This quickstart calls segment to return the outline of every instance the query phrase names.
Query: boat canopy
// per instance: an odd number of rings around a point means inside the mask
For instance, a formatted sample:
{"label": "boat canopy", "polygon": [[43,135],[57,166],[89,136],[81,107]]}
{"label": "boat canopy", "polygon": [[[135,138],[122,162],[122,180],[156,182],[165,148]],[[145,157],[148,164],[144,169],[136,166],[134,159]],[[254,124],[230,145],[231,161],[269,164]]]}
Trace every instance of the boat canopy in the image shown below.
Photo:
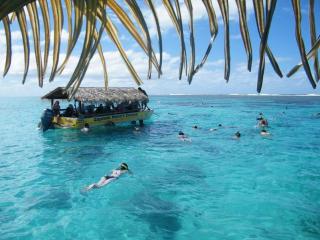
{"label": "boat canopy", "polygon": [[[103,87],[80,87],[77,91],[73,98],[74,100],[82,102],[114,102],[118,103],[127,102],[148,102],[148,96],[138,89],[125,87],[111,87],[107,89]],[[69,95],[67,91],[63,87],[59,87],[42,97],[42,99],[69,99]]]}

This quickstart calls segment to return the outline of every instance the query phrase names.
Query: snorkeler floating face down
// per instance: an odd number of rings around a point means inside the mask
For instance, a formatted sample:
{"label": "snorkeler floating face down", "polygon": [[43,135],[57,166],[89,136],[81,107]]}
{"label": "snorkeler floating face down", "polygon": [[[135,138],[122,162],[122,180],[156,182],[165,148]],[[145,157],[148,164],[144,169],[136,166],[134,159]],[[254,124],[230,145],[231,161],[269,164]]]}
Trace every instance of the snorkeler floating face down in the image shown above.
{"label": "snorkeler floating face down", "polygon": [[92,190],[90,189],[100,188],[119,178],[121,175],[128,172],[132,174],[132,173],[129,169],[127,164],[125,163],[121,163],[119,167],[117,169],[113,170],[111,174],[109,175],[102,176],[98,183],[93,183],[86,187],[84,190],[87,191]]}
{"label": "snorkeler floating face down", "polygon": [[235,137],[240,138],[241,136],[240,132],[238,130],[235,134]]}

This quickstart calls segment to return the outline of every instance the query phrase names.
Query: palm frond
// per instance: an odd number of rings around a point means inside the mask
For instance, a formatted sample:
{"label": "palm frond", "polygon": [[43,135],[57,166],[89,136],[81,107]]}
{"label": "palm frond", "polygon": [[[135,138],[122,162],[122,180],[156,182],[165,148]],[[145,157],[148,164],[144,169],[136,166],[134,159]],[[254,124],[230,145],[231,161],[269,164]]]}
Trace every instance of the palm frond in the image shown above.
{"label": "palm frond", "polygon": [[[22,37],[24,53],[24,65],[23,84],[26,80],[29,68],[30,56],[30,42],[32,42],[37,66],[37,74],[40,88],[42,86],[49,59],[50,43],[52,43],[52,66],[48,81],[53,81],[57,75],[62,73],[80,38],[81,29],[85,26],[85,33],[79,59],[67,85],[72,96],[81,84],[93,56],[97,50],[103,67],[105,87],[108,87],[107,63],[102,48],[102,36],[105,32],[115,45],[133,78],[138,85],[143,82],[128,57],[121,42],[113,18],[109,17],[112,13],[146,54],[148,58],[148,66],[147,77],[151,78],[152,68],[156,69],[159,78],[162,73],[163,53],[163,43],[161,29],[161,20],[158,15],[157,7],[152,0],[144,0],[145,5],[152,15],[155,23],[158,41],[159,60],[154,50],[150,33],[150,26],[142,13],[142,1],[132,0],[124,0],[126,6],[121,5],[115,0],[1,0],[0,5],[0,17],[4,30],[6,42],[6,54],[4,70],[4,76],[8,73],[12,60],[11,38],[12,24],[17,21]],[[188,82],[191,83],[194,76],[205,63],[212,49],[213,44],[218,34],[218,23],[212,0],[201,0],[208,17],[209,24],[210,40],[200,61],[196,65],[196,47],[194,21],[193,0],[184,0],[184,4],[178,0],[162,0],[162,3],[171,19],[178,35],[180,46],[180,64],[178,74],[180,80],[185,70]],[[320,47],[320,36],[317,37],[314,9],[315,1],[309,0],[309,17],[311,48],[307,55],[301,29],[301,17],[300,0],[291,0],[293,13],[295,17],[296,35],[297,44],[302,62],[294,66],[286,76],[290,77],[303,67],[306,74],[313,88],[316,88],[320,75],[318,52]],[[262,88],[265,65],[265,54],[270,61],[271,65],[278,76],[282,78],[282,72],[268,44],[268,38],[277,1],[271,0],[262,1],[258,0],[253,0],[254,10],[257,27],[260,38],[259,61],[259,67],[257,83],[257,91],[260,92]],[[247,20],[246,0],[236,0],[239,17],[239,26],[244,48],[247,56],[247,69],[251,72],[253,51],[251,41]],[[225,65],[224,77],[228,82],[230,74],[231,59],[229,25],[229,0],[217,0],[220,10],[224,25],[224,43]],[[181,10],[183,4],[185,5],[189,16],[189,51],[187,51],[184,21]],[[61,55],[61,40],[64,21],[67,25],[68,39],[64,59],[59,59]],[[30,39],[27,21],[27,16],[30,22],[33,39]],[[44,34],[44,47],[42,52],[41,41],[40,34]],[[310,61],[313,61],[314,77],[311,70]],[[125,7],[129,9],[131,14],[126,13]],[[51,27],[53,31],[53,39],[51,35]],[[188,65],[187,54],[190,58]],[[100,23],[100,29],[96,28]],[[107,11],[108,7],[111,12]]]}

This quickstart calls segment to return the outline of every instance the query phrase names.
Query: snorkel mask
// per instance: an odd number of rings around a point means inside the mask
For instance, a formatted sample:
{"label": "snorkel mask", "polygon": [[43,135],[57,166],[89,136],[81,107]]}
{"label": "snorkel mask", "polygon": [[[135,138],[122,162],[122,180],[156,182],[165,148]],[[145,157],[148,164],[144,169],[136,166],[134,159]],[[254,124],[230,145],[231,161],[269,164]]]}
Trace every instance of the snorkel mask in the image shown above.
{"label": "snorkel mask", "polygon": [[125,163],[121,163],[120,168],[120,170],[129,170],[128,167],[129,166]]}

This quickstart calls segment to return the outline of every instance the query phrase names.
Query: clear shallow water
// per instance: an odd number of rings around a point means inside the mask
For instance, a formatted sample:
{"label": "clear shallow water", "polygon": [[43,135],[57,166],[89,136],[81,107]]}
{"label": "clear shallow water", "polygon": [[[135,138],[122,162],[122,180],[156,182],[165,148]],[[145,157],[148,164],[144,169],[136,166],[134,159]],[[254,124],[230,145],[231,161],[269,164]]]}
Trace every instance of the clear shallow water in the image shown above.
{"label": "clear shallow water", "polygon": [[[320,111],[320,97],[265,97],[173,96],[168,97],[152,97],[150,106],[155,109],[156,114],[140,133],[134,133],[132,127],[98,128],[87,134],[74,130],[58,130],[41,133],[36,128],[41,112],[50,103],[34,98],[1,98],[0,115],[1,132],[0,155],[0,239],[233,239],[320,239],[320,117],[315,117]],[[126,176],[101,189],[83,195],[79,192],[84,186],[96,181],[123,161],[127,162],[134,172],[134,176]],[[255,127],[257,114],[262,111],[270,121],[272,138],[262,138]],[[180,129],[191,137],[192,142],[180,142],[176,135]],[[223,128],[213,132],[208,129],[217,127],[218,123],[236,128]],[[233,140],[232,135],[238,130],[243,134],[240,140]],[[194,124],[200,126],[198,130],[191,129]]]}

